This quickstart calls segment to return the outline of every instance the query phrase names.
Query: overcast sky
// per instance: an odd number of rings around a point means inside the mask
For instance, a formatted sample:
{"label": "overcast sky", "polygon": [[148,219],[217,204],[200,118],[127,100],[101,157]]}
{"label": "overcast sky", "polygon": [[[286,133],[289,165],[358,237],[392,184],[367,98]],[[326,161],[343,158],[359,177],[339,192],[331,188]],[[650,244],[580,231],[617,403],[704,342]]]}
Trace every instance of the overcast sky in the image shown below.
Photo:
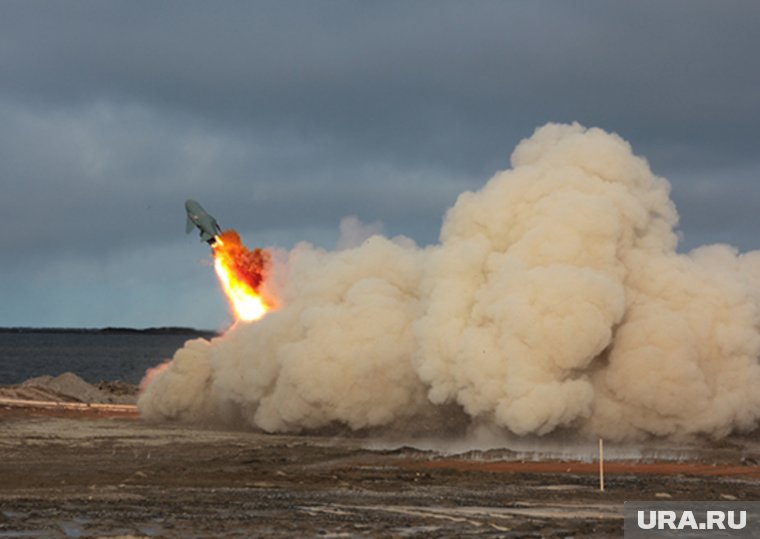
{"label": "overcast sky", "polygon": [[1,1],[0,9],[0,326],[133,326],[182,325],[219,329],[231,321],[212,272],[208,247],[184,233],[184,199],[198,199],[223,227],[237,228],[247,246],[276,245],[287,249],[302,239],[330,249],[337,243],[340,218],[353,214],[364,222],[381,221],[388,235],[405,234],[421,244],[435,243],[443,214],[462,190],[479,188],[496,170],[507,168],[513,147],[546,121],[577,122],[619,133],[671,184],[681,219],[682,251],[710,242],[728,242],[744,250],[760,248],[760,60],[760,3],[755,1],[519,2],[382,1],[156,2]]}

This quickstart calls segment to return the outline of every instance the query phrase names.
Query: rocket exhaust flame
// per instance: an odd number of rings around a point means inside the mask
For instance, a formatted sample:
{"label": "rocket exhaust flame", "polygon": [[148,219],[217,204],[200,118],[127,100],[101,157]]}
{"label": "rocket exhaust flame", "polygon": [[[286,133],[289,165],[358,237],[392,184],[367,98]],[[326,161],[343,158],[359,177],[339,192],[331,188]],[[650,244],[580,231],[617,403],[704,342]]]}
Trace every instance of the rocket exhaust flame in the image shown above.
{"label": "rocket exhaust flame", "polygon": [[233,230],[226,230],[217,235],[212,247],[214,258],[214,268],[229,301],[235,312],[237,319],[245,321],[251,321],[258,320],[273,306],[261,296],[260,289],[266,276],[270,263],[270,256],[267,251],[257,248],[251,251],[243,245],[237,232]]}

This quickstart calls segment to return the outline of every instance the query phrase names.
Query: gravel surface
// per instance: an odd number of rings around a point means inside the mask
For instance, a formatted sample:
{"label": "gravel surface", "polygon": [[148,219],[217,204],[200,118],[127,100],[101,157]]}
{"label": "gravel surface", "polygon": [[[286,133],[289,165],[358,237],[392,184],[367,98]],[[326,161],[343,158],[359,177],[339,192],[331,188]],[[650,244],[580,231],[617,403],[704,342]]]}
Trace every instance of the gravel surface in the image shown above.
{"label": "gravel surface", "polygon": [[[455,455],[390,445],[362,438],[311,436],[288,436],[173,425],[149,425],[137,419],[105,418],[84,414],[53,416],[0,406],[0,537],[223,537],[622,537],[622,505],[625,500],[695,500],[760,499],[760,484],[752,475],[758,470],[745,456],[757,450],[755,440],[737,440],[703,448],[693,447],[678,460],[659,461],[661,469],[638,474],[634,468],[607,474],[605,491],[600,493],[596,475],[576,462],[544,461],[538,453],[526,462],[508,452],[476,451]],[[729,475],[704,475],[699,464],[711,464],[707,468],[740,467]],[[693,469],[678,468],[684,464],[695,464]]]}
{"label": "gravel surface", "polygon": [[126,404],[133,404],[137,402],[138,386],[118,381],[103,381],[96,385],[92,385],[73,373],[68,372],[57,376],[46,375],[32,378],[18,385],[0,387],[0,398],[43,401],[97,403]]}

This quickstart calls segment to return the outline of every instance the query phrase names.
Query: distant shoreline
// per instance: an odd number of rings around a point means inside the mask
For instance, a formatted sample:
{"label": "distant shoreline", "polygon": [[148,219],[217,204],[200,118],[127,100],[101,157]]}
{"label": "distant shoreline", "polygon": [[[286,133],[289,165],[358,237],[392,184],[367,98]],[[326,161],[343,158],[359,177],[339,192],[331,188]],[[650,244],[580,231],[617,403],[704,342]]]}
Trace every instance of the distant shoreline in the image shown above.
{"label": "distant shoreline", "polygon": [[140,329],[136,328],[122,327],[88,328],[33,327],[0,327],[0,333],[4,334],[11,333],[44,333],[67,334],[135,334],[158,335],[185,335],[205,337],[214,337],[220,335],[218,331],[197,329],[196,328],[168,326],[166,327],[153,327]]}

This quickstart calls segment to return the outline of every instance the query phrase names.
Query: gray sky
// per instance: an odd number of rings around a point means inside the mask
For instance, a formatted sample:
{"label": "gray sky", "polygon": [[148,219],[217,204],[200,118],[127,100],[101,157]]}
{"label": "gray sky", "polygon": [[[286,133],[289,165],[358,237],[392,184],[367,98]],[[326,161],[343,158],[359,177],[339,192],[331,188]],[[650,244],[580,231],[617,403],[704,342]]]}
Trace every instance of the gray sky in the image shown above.
{"label": "gray sky", "polygon": [[184,232],[184,200],[194,197],[226,227],[237,228],[247,246],[274,245],[286,248],[303,239],[330,248],[337,242],[339,219],[352,214],[365,222],[382,221],[386,234],[406,234],[421,244],[435,242],[444,211],[463,189],[476,189],[496,171],[507,167],[513,146],[547,121],[577,122],[619,133],[671,184],[681,217],[682,250],[709,242],[729,242],[744,250],[759,248],[760,126],[760,3],[753,1],[523,2],[369,1],[173,2],[136,1],[48,2],[0,1],[0,259],[0,326],[126,326],[184,325],[219,329],[231,321],[211,268],[208,248]]}

